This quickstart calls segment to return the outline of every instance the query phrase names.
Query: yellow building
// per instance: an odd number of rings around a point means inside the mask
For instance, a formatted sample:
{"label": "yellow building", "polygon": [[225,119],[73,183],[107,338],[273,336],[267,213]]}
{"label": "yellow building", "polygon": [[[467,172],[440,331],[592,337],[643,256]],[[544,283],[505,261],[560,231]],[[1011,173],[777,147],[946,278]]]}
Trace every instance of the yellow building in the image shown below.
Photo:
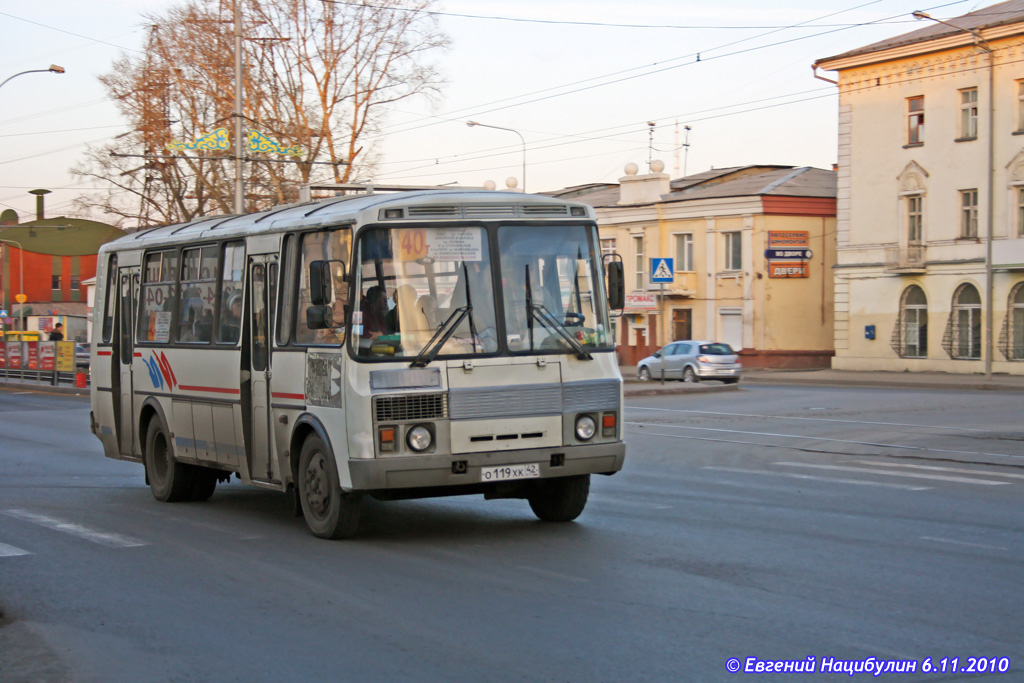
{"label": "yellow building", "polygon": [[839,105],[838,262],[836,270],[836,355],[832,367],[851,370],[938,371],[969,373],[991,372],[1024,373],[1024,200],[1024,0],[1012,0],[951,19],[917,13],[922,20],[920,29],[816,62],[816,68],[838,72]]}
{"label": "yellow building", "polygon": [[[583,186],[553,193],[595,206],[604,254],[619,253],[625,263],[627,307],[615,328],[620,364],[632,365],[670,341],[688,339],[723,341],[742,351],[742,362],[749,367],[828,367],[833,349],[833,265],[835,261],[835,172],[805,167],[753,166],[712,170],[674,180],[662,172],[662,163],[654,161],[651,174],[638,175],[636,165],[629,164],[619,184]],[[656,271],[662,258],[672,258],[672,283],[662,285],[651,282],[653,258]]]}

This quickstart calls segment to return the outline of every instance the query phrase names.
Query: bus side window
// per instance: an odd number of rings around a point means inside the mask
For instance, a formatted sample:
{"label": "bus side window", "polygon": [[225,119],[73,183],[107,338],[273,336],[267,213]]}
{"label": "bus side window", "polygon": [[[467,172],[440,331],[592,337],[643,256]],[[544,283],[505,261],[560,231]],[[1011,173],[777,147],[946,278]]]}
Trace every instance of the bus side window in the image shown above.
{"label": "bus side window", "polygon": [[105,304],[103,312],[102,343],[109,343],[113,340],[115,309],[118,300],[117,261],[117,255],[113,254],[109,260],[106,274],[105,287]]}
{"label": "bus side window", "polygon": [[[347,273],[351,249],[351,230],[335,230],[328,232],[309,232],[301,236],[301,259],[298,264],[298,290],[293,298],[296,302],[295,329],[295,342],[301,344],[338,344],[344,341],[345,320],[344,309],[348,302],[348,289],[347,282],[341,278],[343,269]],[[326,329],[310,329],[306,324],[306,310],[312,303],[309,285],[309,266],[313,261],[330,261],[333,298],[329,303],[333,310],[335,327]]]}
{"label": "bus side window", "polygon": [[179,305],[177,341],[185,343],[207,343],[211,340],[213,331],[213,315],[216,285],[217,249],[214,245],[200,248],[187,249],[183,251]]}
{"label": "bus side window", "polygon": [[284,346],[290,343],[296,297],[295,290],[296,279],[297,247],[297,235],[291,234],[285,237],[283,252],[281,290],[281,294],[277,317],[277,342],[279,346]]}
{"label": "bus side window", "polygon": [[221,262],[221,296],[217,325],[216,342],[223,344],[236,344],[240,337],[243,301],[243,288],[245,261],[245,250],[243,242],[232,242],[224,245]]}
{"label": "bus side window", "polygon": [[140,302],[137,338],[139,342],[166,343],[170,342],[170,333],[176,297],[175,292],[175,284],[177,265],[177,253],[173,251],[163,251],[146,254],[144,264]]}

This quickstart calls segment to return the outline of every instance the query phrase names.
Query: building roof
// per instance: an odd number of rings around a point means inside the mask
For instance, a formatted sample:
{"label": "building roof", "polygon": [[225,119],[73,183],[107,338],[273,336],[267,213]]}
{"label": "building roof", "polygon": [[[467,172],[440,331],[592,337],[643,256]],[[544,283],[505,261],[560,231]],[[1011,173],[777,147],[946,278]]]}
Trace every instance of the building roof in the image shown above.
{"label": "building roof", "polygon": [[[748,196],[779,196],[835,198],[837,193],[836,172],[810,167],[799,167],[775,165],[751,165],[710,170],[672,180],[670,184],[671,192],[660,199],[666,202]],[[610,207],[619,205],[620,193],[618,186],[602,184],[593,186],[578,186],[559,191],[544,193],[563,198],[563,193],[572,192],[573,200],[596,207]],[[582,193],[578,191],[582,187],[594,187],[592,191]]]}
{"label": "building roof", "polygon": [[817,65],[835,60],[859,56],[914,44],[963,33],[963,28],[969,31],[986,29],[1015,23],[1024,22],[1024,0],[1009,0],[1004,2],[989,6],[961,16],[949,19],[943,19],[947,24],[924,20],[922,28],[837,55],[817,60]]}
{"label": "building roof", "polygon": [[55,217],[7,226],[0,226],[0,239],[18,242],[25,251],[34,253],[61,256],[74,256],[95,255],[103,244],[124,236],[125,232],[113,226],[100,222],[77,218]]}

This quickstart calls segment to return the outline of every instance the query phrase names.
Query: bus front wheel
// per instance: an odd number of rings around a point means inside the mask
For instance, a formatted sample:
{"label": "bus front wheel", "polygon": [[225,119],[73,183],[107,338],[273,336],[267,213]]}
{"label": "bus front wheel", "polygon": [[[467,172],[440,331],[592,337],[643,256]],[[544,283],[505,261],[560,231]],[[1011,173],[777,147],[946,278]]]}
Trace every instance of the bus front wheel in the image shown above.
{"label": "bus front wheel", "polygon": [[172,454],[166,430],[159,419],[155,417],[149,423],[145,444],[144,464],[151,491],[156,499],[165,502],[175,502],[191,499],[193,480],[189,466],[178,462]]}
{"label": "bus front wheel", "polygon": [[355,535],[358,528],[362,506],[362,497],[356,494],[347,494],[341,490],[336,463],[320,438],[316,436],[310,436],[305,440],[300,454],[298,478],[299,497],[303,515],[310,530],[317,537],[329,539],[349,538]]}
{"label": "bus front wheel", "polygon": [[530,507],[539,519],[550,522],[566,522],[574,520],[582,513],[588,499],[590,484],[590,474],[581,475],[551,479],[538,482],[535,491],[529,495],[528,500]]}

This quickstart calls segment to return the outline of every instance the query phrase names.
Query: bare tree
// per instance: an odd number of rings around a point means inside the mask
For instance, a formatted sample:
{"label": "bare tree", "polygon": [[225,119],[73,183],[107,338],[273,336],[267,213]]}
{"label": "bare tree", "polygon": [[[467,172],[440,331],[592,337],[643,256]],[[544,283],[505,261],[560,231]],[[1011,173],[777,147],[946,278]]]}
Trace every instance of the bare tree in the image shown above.
{"label": "bare tree", "polygon": [[[429,57],[448,44],[428,11],[435,0],[378,0],[373,4],[324,0],[238,0],[243,2],[244,116],[249,129],[257,130],[286,147],[300,147],[299,157],[247,151],[245,208],[250,211],[297,199],[299,186],[312,180],[343,182],[372,171],[373,151],[365,140],[380,129],[386,105],[414,96],[435,96],[441,83]],[[100,79],[133,130],[87,152],[85,160],[71,170],[75,175],[109,181],[111,191],[78,197],[78,206],[118,216],[122,225],[150,226],[182,221],[211,213],[230,213],[233,193],[233,148],[171,151],[166,146],[173,141],[193,141],[222,127],[232,130],[234,102],[233,6],[230,0],[187,0],[160,15],[146,17],[150,27],[144,56],[121,56]]]}

